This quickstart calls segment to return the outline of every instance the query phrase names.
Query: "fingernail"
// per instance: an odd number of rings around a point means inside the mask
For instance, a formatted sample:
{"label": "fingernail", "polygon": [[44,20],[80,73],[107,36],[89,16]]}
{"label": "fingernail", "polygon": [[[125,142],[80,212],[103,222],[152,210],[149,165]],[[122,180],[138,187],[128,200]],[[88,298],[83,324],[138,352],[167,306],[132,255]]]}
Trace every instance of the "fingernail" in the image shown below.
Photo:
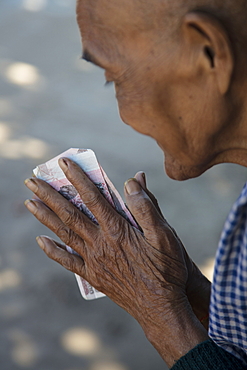
{"label": "fingernail", "polygon": [[43,237],[42,239],[39,235],[37,238],[36,236],[36,240],[39,246],[43,251],[45,247],[45,244],[43,240]]}
{"label": "fingernail", "polygon": [[142,190],[139,184],[136,180],[136,179],[132,178],[134,179],[130,179],[125,182],[125,188],[128,194],[131,195],[139,194],[141,191]]}
{"label": "fingernail", "polygon": [[36,192],[38,190],[38,186],[37,185],[32,178],[28,178],[30,179],[26,179],[24,182],[24,183],[31,191]]}
{"label": "fingernail", "polygon": [[59,161],[59,165],[62,170],[67,170],[68,168],[68,163],[66,158],[60,158]]}
{"label": "fingernail", "polygon": [[28,199],[28,201],[27,199],[24,203],[28,210],[32,213],[34,213],[37,209],[36,205],[33,201]]}
{"label": "fingernail", "polygon": [[141,185],[145,190],[147,186],[146,185],[146,176],[144,172],[141,172],[141,175],[142,181]]}

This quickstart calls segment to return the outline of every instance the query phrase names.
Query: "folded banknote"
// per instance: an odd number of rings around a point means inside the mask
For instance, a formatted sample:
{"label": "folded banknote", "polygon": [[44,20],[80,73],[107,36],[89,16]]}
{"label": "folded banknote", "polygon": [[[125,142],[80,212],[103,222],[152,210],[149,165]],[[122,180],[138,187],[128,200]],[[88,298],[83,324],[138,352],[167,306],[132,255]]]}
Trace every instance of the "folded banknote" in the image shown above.
{"label": "folded banknote", "polygon": [[[74,187],[68,180],[58,164],[58,159],[61,157],[69,158],[79,165],[86,174],[112,206],[127,220],[135,227],[138,228],[138,225],[126,206],[121,197],[99,164],[93,151],[89,149],[85,149],[71,148],[45,163],[38,166],[33,170],[34,175],[50,184],[55,189],[91,219],[94,223],[98,223],[95,217],[85,205],[81,199],[77,191]],[[76,274],[75,275],[82,295],[87,301],[105,296],[104,294],[98,291],[82,278]],[[70,246],[65,246],[70,253],[76,253]]]}

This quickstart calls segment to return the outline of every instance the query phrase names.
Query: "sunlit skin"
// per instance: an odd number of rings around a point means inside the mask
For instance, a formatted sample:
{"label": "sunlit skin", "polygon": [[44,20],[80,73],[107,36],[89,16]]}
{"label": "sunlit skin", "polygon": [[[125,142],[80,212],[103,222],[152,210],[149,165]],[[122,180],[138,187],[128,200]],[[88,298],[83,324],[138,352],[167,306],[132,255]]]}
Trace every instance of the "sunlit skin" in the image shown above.
{"label": "sunlit skin", "polygon": [[[123,121],[141,133],[153,137],[164,152],[166,173],[172,178],[182,180],[198,176],[216,163],[230,162],[247,166],[247,117],[246,106],[247,92],[246,77],[247,69],[244,27],[245,18],[244,1],[239,0],[227,5],[221,0],[160,1],[120,0],[77,0],[77,18],[83,45],[83,57],[105,70],[106,81],[114,81],[119,109]],[[86,216],[43,181],[36,179],[27,179],[26,186],[42,201],[30,200],[25,202],[27,208],[37,219],[53,231],[66,244],[71,246],[81,257],[69,254],[62,244],[44,236],[37,239],[39,245],[49,257],[84,278],[132,315],[141,325],[147,337],[170,367],[198,344],[208,339],[207,332],[207,319],[210,297],[210,284],[190,259],[177,235],[161,214],[156,199],[148,190],[142,173],[138,173],[125,184],[126,203],[143,230],[143,234],[130,226],[105,200],[97,189],[74,163],[67,159],[58,161],[66,176],[79,192],[83,201],[97,218],[99,225],[93,225]],[[236,22],[231,16],[234,11]]]}
{"label": "sunlit skin", "polygon": [[[234,71],[233,49],[224,28],[217,20],[198,13],[185,15],[182,26],[175,35],[170,35],[163,18],[166,9],[163,2],[163,12],[147,10],[146,17],[150,17],[147,30],[138,8],[133,5],[133,1],[127,0],[120,2],[101,1],[79,1],[77,6],[78,22],[82,37],[83,46],[88,58],[106,70],[106,79],[114,81],[120,114],[123,121],[141,133],[151,136],[156,140],[164,152],[166,170],[169,176],[179,180],[195,177],[217,163],[228,162],[246,164],[246,142],[239,134],[246,136],[246,127],[243,133],[242,121],[243,105],[236,115],[235,96],[236,88],[240,81],[244,94],[243,78],[243,66],[238,63],[238,76],[234,76],[234,86],[231,82]],[[213,62],[206,52],[205,48],[215,54]],[[239,98],[241,92],[238,88],[238,105],[246,100]],[[201,32],[194,28],[199,27]]]}

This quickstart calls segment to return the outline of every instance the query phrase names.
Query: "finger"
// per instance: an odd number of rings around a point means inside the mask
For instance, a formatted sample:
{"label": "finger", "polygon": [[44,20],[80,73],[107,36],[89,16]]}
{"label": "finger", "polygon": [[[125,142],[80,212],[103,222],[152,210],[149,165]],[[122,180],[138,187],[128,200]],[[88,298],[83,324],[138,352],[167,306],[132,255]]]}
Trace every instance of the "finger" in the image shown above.
{"label": "finger", "polygon": [[[67,249],[66,245],[54,240],[51,238],[47,236],[44,236],[45,238],[49,239],[54,242],[55,242],[58,247],[66,251],[67,251]],[[43,237],[43,236],[39,236],[42,237]],[[37,238],[36,239],[37,241]]]}
{"label": "finger", "polygon": [[56,214],[40,201],[36,200],[26,200],[25,203],[26,208],[43,224],[56,234],[64,243],[72,248],[81,256],[85,256],[85,244],[84,240],[63,223]]}
{"label": "finger", "polygon": [[112,219],[114,219],[115,224],[122,219],[121,217],[100,192],[96,186],[80,168],[77,164],[67,158],[59,158],[59,164],[61,168],[70,182],[72,183],[79,193],[83,201],[88,208],[93,214],[103,229],[109,228],[109,225],[112,224]]}
{"label": "finger", "polygon": [[138,171],[134,177],[139,183],[144,190],[147,191],[148,189],[147,190],[146,178],[145,173],[143,171],[139,171],[139,173]]}
{"label": "finger", "polygon": [[137,222],[141,227],[146,238],[150,239],[154,233],[154,229],[160,226],[164,226],[164,220],[155,206],[152,201],[147,194],[142,188],[138,182],[135,178],[128,180],[125,184],[125,194],[126,200],[128,207],[135,218]]}
{"label": "finger", "polygon": [[36,196],[52,210],[60,219],[60,220],[77,234],[81,236],[87,243],[92,244],[95,239],[96,234],[98,229],[96,225],[85,215],[79,210],[70,202],[66,199],[48,184],[46,182],[36,178],[26,179],[25,184],[30,190],[34,192]]}
{"label": "finger", "polygon": [[79,275],[80,276],[85,277],[85,264],[82,258],[74,254],[72,254],[68,252],[63,248],[61,248],[61,244],[56,242],[52,239],[45,236],[41,236],[36,238],[37,242],[40,247],[46,254],[50,259],[52,259],[57,262],[61,265],[68,270],[73,272]]}
{"label": "finger", "polygon": [[164,217],[161,210],[160,209],[158,202],[155,196],[148,190],[147,186],[146,177],[144,172],[140,171],[134,177],[145,191],[150,198],[154,204],[156,208],[162,217],[164,218]]}

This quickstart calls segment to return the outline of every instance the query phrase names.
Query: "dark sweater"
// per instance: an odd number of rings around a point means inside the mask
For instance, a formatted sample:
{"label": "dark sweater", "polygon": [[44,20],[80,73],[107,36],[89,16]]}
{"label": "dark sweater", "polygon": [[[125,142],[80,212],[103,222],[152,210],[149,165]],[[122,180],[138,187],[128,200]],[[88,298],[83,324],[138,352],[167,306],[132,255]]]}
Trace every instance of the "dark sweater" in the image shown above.
{"label": "dark sweater", "polygon": [[200,344],[193,349],[184,356],[178,360],[178,361],[170,370],[242,370],[246,368],[239,359],[224,350],[215,344],[211,339]]}

